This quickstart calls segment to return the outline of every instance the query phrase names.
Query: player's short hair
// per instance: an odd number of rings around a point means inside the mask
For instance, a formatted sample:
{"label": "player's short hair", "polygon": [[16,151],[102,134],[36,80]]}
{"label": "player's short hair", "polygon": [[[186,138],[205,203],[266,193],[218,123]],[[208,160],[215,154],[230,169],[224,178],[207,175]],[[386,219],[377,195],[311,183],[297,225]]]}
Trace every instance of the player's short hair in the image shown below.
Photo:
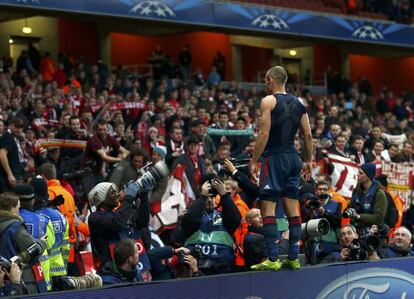
{"label": "player's short hair", "polygon": [[270,70],[266,73],[270,76],[274,78],[277,83],[282,84],[286,84],[288,77],[286,70],[282,67],[280,66],[276,66],[269,69]]}

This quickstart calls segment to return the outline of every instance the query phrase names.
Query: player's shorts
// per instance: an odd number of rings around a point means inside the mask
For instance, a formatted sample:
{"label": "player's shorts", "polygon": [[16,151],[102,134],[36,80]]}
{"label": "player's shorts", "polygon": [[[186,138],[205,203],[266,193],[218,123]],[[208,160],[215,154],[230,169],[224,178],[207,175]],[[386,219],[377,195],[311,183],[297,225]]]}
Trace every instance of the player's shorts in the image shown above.
{"label": "player's shorts", "polygon": [[298,153],[280,153],[264,158],[261,169],[260,180],[259,187],[260,185],[259,199],[277,202],[278,199],[285,197],[293,199],[298,199],[299,193],[300,172],[303,164]]}

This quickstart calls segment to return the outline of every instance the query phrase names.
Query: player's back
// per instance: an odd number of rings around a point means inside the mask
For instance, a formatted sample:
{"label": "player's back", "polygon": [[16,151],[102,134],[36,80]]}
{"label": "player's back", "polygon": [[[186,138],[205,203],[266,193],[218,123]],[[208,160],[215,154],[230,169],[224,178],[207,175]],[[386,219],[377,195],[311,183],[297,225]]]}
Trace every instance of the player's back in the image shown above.
{"label": "player's back", "polygon": [[294,138],[300,125],[301,117],[306,111],[302,102],[295,96],[288,94],[277,93],[273,95],[276,97],[276,105],[271,114],[271,125],[269,137],[264,153],[264,157],[280,153],[297,152],[294,145]]}

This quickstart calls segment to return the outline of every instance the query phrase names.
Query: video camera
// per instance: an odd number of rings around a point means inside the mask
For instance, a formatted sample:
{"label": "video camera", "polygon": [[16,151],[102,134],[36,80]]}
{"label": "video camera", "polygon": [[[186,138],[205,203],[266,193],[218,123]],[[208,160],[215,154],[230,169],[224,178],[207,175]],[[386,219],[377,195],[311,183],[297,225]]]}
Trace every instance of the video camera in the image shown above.
{"label": "video camera", "polygon": [[12,262],[16,263],[21,269],[24,263],[28,263],[36,257],[41,255],[41,251],[42,247],[39,243],[33,243],[33,244],[23,251],[18,255],[13,257],[8,260],[4,257],[0,257],[0,267],[4,268],[5,270],[9,272],[11,268],[11,264]]}

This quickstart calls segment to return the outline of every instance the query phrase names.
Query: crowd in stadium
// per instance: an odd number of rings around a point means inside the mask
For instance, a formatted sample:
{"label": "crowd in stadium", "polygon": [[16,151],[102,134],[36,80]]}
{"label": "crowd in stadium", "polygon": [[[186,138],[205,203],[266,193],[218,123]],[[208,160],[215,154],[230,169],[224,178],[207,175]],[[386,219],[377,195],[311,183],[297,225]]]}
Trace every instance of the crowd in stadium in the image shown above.
{"label": "crowd in stadium", "polygon": [[[177,65],[173,65],[161,48],[157,47],[148,59],[153,71],[148,74],[133,74],[120,67],[112,71],[101,61],[89,65],[82,57],[75,60],[63,52],[55,62],[49,52],[42,55],[31,45],[14,63],[8,58],[0,59],[0,231],[2,235],[1,252],[8,254],[1,259],[1,294],[5,295],[85,288],[114,283],[193,277],[249,270],[265,257],[266,248],[261,229],[263,221],[256,203],[259,186],[246,168],[255,148],[255,137],[260,125],[260,100],[266,93],[260,85],[247,89],[233,81],[223,84],[226,63],[220,52],[214,57],[210,74],[204,74],[192,64],[190,47],[186,44],[180,54]],[[306,264],[380,259],[414,255],[411,245],[411,237],[414,227],[410,205],[405,208],[387,188],[387,176],[376,176],[376,164],[386,161],[412,164],[414,138],[413,121],[414,95],[408,91],[398,97],[385,87],[380,94],[373,94],[371,84],[365,77],[355,83],[327,69],[328,95],[311,95],[299,79],[289,81],[288,92],[301,98],[310,119],[314,147],[313,156],[314,168],[324,163],[322,169],[308,181],[301,180],[300,205],[302,224],[323,217],[329,222],[330,232],[319,236],[303,235],[301,248]],[[342,197],[332,185],[332,165],[326,154],[332,154],[359,164],[358,184],[350,198]],[[282,209],[277,210],[281,255],[288,242],[288,225]],[[295,140],[296,149],[303,156],[303,141],[299,134]],[[84,258],[87,251],[93,252],[93,261]],[[88,274],[87,264],[97,271]],[[167,166],[170,176],[165,175],[163,165]],[[168,205],[167,198],[176,205]]]}

